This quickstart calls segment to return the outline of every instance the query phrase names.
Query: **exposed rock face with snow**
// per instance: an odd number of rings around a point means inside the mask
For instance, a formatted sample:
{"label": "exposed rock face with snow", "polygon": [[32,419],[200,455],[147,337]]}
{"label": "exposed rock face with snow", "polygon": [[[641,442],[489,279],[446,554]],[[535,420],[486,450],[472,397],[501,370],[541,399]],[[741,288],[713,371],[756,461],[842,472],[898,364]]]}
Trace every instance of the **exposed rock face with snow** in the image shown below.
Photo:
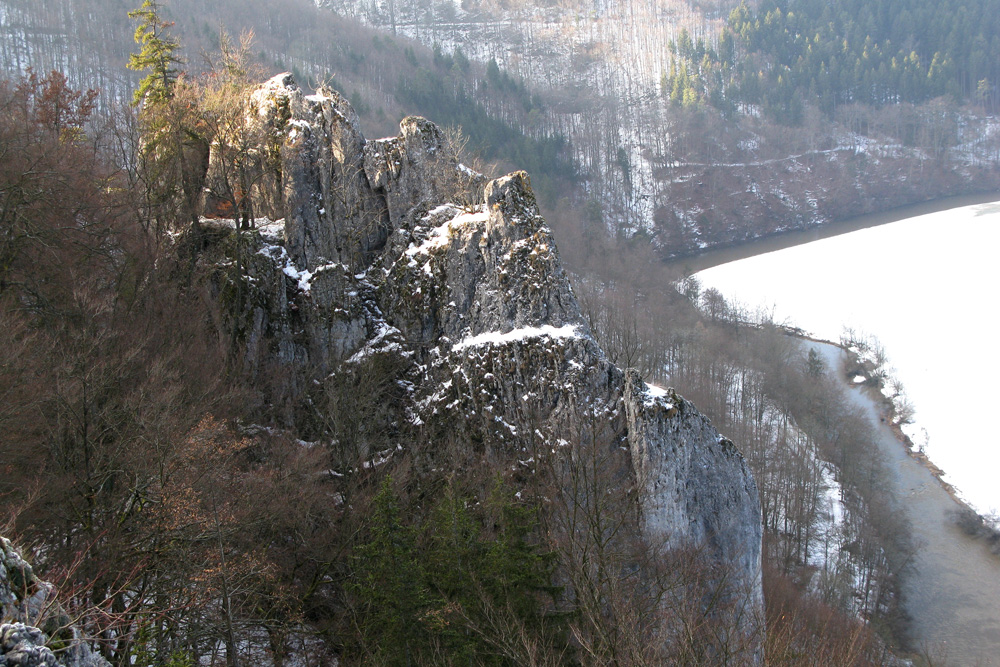
{"label": "exposed rock face with snow", "polygon": [[0,537],[0,667],[108,667],[109,663],[92,651],[54,598],[53,587],[49,583],[39,580],[31,567],[12,546],[6,538]]}
{"label": "exposed rock face with snow", "polygon": [[[527,175],[521,171],[487,183],[456,161],[437,127],[422,118],[404,119],[399,137],[370,142],[361,137],[356,116],[343,99],[329,92],[305,97],[286,74],[263,85],[258,93],[260,120],[281,143],[281,192],[261,193],[261,205],[278,200],[285,223],[263,227],[252,235],[252,251],[244,262],[219,268],[219,296],[241,292],[242,309],[230,323],[245,337],[248,370],[277,362],[290,367],[299,389],[338,370],[389,358],[399,390],[390,408],[409,435],[400,442],[462,443],[470,457],[509,466],[533,465],[540,454],[569,457],[580,442],[596,443],[624,462],[631,479],[618,481],[640,489],[643,535],[655,549],[701,544],[719,561],[734,564],[736,577],[759,611],[761,527],[757,490],[742,456],[684,398],[645,385],[635,372],[626,373],[610,364],[591,334],[562,267],[550,232],[539,214]],[[429,449],[418,455],[429,466],[446,464]],[[281,112],[288,116],[279,123],[269,115]],[[377,452],[359,452],[374,459]]]}
{"label": "exposed rock face with snow", "polygon": [[[759,544],[762,537],[759,507],[744,500],[758,496],[756,486],[746,470],[742,457],[733,443],[720,436],[708,420],[672,390],[659,390],[645,386],[635,369],[626,370],[624,403],[626,408],[628,440],[636,476],[643,491],[641,502],[644,509],[645,530],[649,533],[662,535],[668,540],[688,540],[707,545],[728,563],[735,563],[738,572],[759,570],[759,553],[748,545]],[[761,603],[758,591],[749,591]]]}

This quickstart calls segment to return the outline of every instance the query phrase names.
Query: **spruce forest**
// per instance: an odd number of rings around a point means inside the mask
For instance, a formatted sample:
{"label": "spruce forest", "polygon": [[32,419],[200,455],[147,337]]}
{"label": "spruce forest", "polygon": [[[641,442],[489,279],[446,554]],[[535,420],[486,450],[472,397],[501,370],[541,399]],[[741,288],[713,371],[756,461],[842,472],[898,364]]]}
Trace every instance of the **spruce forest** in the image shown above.
{"label": "spruce forest", "polygon": [[997,15],[985,1],[953,7],[948,4],[912,2],[901,8],[889,3],[846,2],[834,5],[808,1],[779,3],[763,2],[753,11],[745,3],[732,10],[717,42],[709,47],[703,38],[694,42],[685,29],[671,46],[680,63],[665,80],[664,89],[676,103],[703,101],[731,114],[736,105],[757,105],[784,124],[801,124],[804,105],[812,103],[830,118],[838,106],[858,103],[877,106],[902,103],[918,103],[944,96],[994,109],[998,101],[996,83],[1000,78],[1000,33]]}

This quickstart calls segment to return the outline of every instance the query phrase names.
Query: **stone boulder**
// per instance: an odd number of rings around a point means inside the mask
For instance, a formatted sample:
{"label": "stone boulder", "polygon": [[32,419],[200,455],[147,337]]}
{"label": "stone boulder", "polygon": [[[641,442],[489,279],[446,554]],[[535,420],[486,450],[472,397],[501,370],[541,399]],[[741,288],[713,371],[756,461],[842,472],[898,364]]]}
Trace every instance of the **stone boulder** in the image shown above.
{"label": "stone boulder", "polygon": [[109,663],[92,649],[55,599],[52,585],[37,578],[31,567],[5,537],[0,537],[0,667],[110,667]]}

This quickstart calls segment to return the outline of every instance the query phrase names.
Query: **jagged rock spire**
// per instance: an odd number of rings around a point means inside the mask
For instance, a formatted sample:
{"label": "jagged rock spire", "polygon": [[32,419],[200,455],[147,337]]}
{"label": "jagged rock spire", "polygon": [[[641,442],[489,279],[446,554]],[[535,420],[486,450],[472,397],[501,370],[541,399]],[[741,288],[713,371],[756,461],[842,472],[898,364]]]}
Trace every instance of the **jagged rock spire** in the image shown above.
{"label": "jagged rock spire", "polygon": [[[421,117],[403,119],[399,137],[366,141],[347,102],[331,91],[305,97],[286,74],[260,87],[261,122],[281,141],[282,205],[285,217],[282,242],[265,241],[248,281],[255,291],[253,313],[242,314],[250,330],[247,357],[258,367],[276,361],[298,374],[329,372],[341,364],[357,364],[376,354],[397,359],[397,385],[406,388],[394,410],[396,424],[411,424],[417,442],[449,440],[481,448],[467,455],[505,465],[531,447],[556,456],[573,439],[578,447],[601,447],[627,474],[608,482],[638,489],[641,538],[658,554],[694,545],[712,562],[724,564],[729,597],[740,611],[740,624],[749,635],[762,610],[760,567],[762,529],[756,486],[742,456],[690,403],[673,393],[647,386],[636,373],[613,367],[592,337],[524,171],[488,182],[458,163],[437,126]],[[419,454],[433,460],[433,450]]]}

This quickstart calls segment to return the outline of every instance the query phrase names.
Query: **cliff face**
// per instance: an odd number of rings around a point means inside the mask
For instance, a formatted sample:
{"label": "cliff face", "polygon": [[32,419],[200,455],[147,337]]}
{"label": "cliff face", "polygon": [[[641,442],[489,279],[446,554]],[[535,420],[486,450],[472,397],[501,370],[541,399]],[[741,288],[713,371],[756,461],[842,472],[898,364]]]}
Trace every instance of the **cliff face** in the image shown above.
{"label": "cliff face", "polygon": [[[760,513],[756,487],[742,456],[686,401],[672,392],[647,386],[636,373],[612,366],[592,336],[559,261],[553,237],[538,212],[527,174],[519,172],[488,182],[457,162],[438,128],[422,118],[405,118],[399,137],[366,142],[351,107],[333,92],[304,96],[287,74],[263,84],[256,94],[261,122],[280,151],[280,185],[257,193],[258,205],[285,219],[248,235],[251,250],[239,273],[230,265],[220,270],[217,285],[220,298],[239,292],[239,308],[229,325],[246,341],[244,365],[251,372],[274,362],[291,369],[289,394],[300,395],[311,381],[350,371],[374,359],[390,360],[394,381],[386,422],[409,433],[408,442],[463,443],[466,460],[532,468],[544,458],[572,467],[584,446],[599,448],[627,472],[614,482],[638,491],[643,538],[656,550],[695,545],[731,568],[753,612],[760,611]],[[429,467],[447,464],[431,448],[412,453]],[[205,221],[204,226],[225,231],[223,223]],[[376,452],[360,451],[374,460]]]}

